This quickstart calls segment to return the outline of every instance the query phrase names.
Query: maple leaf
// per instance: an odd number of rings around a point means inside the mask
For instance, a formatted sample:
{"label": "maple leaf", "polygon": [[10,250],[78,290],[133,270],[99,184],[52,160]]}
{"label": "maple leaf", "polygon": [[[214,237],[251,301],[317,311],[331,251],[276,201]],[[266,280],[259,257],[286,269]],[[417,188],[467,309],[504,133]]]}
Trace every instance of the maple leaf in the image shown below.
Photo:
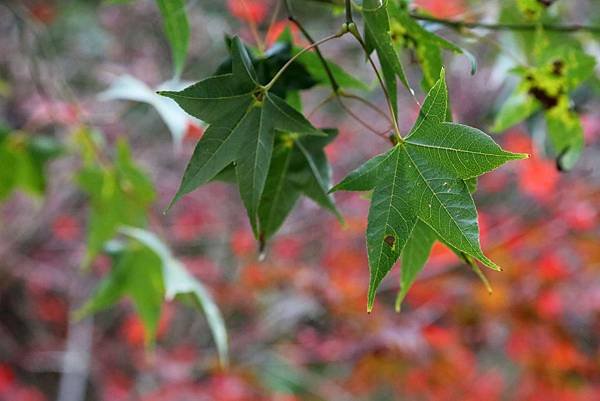
{"label": "maple leaf", "polygon": [[578,87],[593,74],[596,63],[594,57],[585,54],[577,44],[562,46],[543,36],[539,38],[541,48],[534,67],[517,67],[512,71],[521,76],[522,81],[499,111],[492,128],[492,132],[501,132],[528,118],[540,110],[544,111],[549,141],[556,156],[558,167],[562,170],[570,170],[576,163],[583,151],[585,143],[582,125],[578,114],[574,111],[570,97],[570,93]]}
{"label": "maple leaf", "polygon": [[377,288],[396,262],[417,226],[421,227],[423,223],[434,232],[438,238],[458,251],[478,260],[488,267],[497,270],[501,269],[482,252],[479,240],[479,230],[477,220],[477,211],[466,180],[471,180],[502,165],[507,161],[526,158],[527,155],[503,151],[487,134],[474,128],[446,121],[448,102],[448,94],[443,69],[441,77],[428,94],[417,120],[411,132],[389,151],[370,160],[349,175],[331,190],[373,191],[366,235],[370,273],[370,282],[368,296],[368,311],[372,310]]}
{"label": "maple leaf", "polygon": [[179,92],[161,92],[160,94],[174,99],[186,112],[210,124],[197,146],[184,174],[180,187],[171,204],[172,205],[183,196],[209,181],[230,164],[234,162],[241,197],[246,208],[255,236],[259,235],[258,216],[258,206],[264,190],[271,161],[276,131],[291,132],[301,135],[326,135],[314,127],[300,113],[290,106],[282,99],[269,91],[269,85],[264,86],[259,83],[247,51],[238,37],[233,37],[232,42],[232,73],[208,78]]}

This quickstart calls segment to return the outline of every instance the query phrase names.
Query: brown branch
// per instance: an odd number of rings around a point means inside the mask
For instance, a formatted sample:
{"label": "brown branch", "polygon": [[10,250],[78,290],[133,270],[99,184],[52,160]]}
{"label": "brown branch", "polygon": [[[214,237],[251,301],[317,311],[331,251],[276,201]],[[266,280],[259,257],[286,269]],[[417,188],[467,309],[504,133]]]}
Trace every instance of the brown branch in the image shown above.
{"label": "brown branch", "polygon": [[547,31],[569,33],[586,32],[600,34],[600,26],[590,26],[577,24],[573,25],[536,24],[501,23],[493,23],[473,22],[458,20],[451,20],[438,18],[416,13],[410,13],[411,18],[418,20],[437,23],[459,30],[463,28],[474,29],[481,29],[497,31],[534,31],[540,28]]}

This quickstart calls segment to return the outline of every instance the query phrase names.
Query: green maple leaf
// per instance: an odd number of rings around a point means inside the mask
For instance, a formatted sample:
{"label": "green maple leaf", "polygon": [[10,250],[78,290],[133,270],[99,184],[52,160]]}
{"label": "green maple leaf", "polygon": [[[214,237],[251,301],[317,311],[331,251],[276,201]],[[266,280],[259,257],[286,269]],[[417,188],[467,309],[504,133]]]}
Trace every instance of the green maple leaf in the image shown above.
{"label": "green maple leaf", "polygon": [[369,50],[374,49],[377,53],[380,63],[384,81],[391,101],[395,110],[397,106],[397,79],[399,79],[408,90],[410,87],[406,77],[398,54],[393,43],[390,22],[389,7],[389,0],[363,0],[362,10],[365,26],[365,35]]}
{"label": "green maple leaf", "polygon": [[570,93],[574,90],[593,74],[595,65],[594,57],[587,55],[577,45],[559,46],[545,38],[540,38],[547,41],[542,47],[535,67],[517,67],[512,71],[520,76],[522,81],[513,94],[505,103],[497,114],[492,131],[501,132],[528,118],[538,111],[543,110],[546,121],[549,140],[556,155],[559,167],[564,170],[568,170],[573,167],[583,151],[584,145],[583,129],[578,115],[572,108],[570,97]]}
{"label": "green maple leaf", "polygon": [[188,113],[210,124],[202,138],[198,143],[184,174],[180,187],[171,204],[175,203],[181,197],[208,182],[232,162],[235,166],[240,194],[247,211],[255,236],[259,235],[258,208],[265,186],[271,161],[276,131],[293,132],[302,135],[325,135],[310,124],[301,114],[258,82],[248,54],[238,37],[232,39],[232,73],[208,78],[179,92],[161,92],[162,95],[172,98]]}
{"label": "green maple leaf", "polygon": [[331,190],[374,191],[368,218],[367,243],[370,273],[370,282],[368,296],[368,311],[372,310],[377,288],[396,262],[419,223],[424,223],[445,243],[459,251],[478,260],[489,268],[499,270],[498,266],[485,256],[480,246],[477,219],[477,211],[466,180],[471,180],[502,165],[507,161],[526,158],[525,154],[517,154],[504,151],[486,134],[474,128],[447,121],[448,94],[443,71],[442,75],[427,96],[415,125],[407,137],[389,151],[370,160],[349,175]]}

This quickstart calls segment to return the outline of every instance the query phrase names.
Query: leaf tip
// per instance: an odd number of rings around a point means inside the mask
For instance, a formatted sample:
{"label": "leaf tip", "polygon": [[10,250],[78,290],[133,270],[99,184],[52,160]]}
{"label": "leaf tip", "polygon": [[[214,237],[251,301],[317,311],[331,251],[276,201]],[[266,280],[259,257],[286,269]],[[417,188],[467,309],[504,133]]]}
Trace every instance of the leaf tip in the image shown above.
{"label": "leaf tip", "polygon": [[395,306],[395,311],[396,313],[400,313],[401,311],[401,306],[406,294],[405,291],[401,290],[398,294],[396,299]]}
{"label": "leaf tip", "polygon": [[375,297],[375,290],[370,288],[368,296],[367,309],[367,313],[370,314],[372,313],[374,307]]}
{"label": "leaf tip", "polygon": [[163,211],[163,215],[167,215],[175,204],[180,198],[179,194],[178,194],[176,195],[175,195],[168,205]]}

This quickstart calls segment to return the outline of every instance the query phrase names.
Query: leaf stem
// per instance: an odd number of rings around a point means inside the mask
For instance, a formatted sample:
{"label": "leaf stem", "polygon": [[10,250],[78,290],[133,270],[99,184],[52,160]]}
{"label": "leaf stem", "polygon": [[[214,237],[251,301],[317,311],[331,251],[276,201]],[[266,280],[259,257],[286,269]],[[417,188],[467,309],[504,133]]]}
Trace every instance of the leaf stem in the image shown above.
{"label": "leaf stem", "polygon": [[300,56],[309,51],[316,48],[321,45],[331,40],[339,38],[343,36],[350,31],[346,29],[342,29],[337,33],[326,37],[318,41],[313,43],[306,47],[301,50],[287,61],[272,79],[269,83],[262,87],[263,90],[267,91],[271,89],[276,82],[283,74]]}
{"label": "leaf stem", "polygon": [[339,103],[341,108],[351,117],[358,122],[358,123],[371,132],[384,139],[389,140],[387,135],[388,130],[384,131],[379,131],[377,130],[357,115],[348,107],[344,104],[341,97],[336,97]]}
{"label": "leaf stem", "polygon": [[363,50],[376,76],[380,86],[384,94],[389,110],[394,131],[394,136],[398,143],[402,143],[403,139],[400,132],[395,111],[394,110],[389,93],[385,85],[382,77],[368,50],[366,44],[357,29],[349,30],[355,38],[359,43]]}
{"label": "leaf stem", "polygon": [[497,31],[534,31],[540,27],[547,31],[569,33],[583,32],[596,33],[600,33],[600,26],[591,26],[575,24],[576,25],[529,24],[505,23],[507,24],[495,23],[472,22],[460,20],[451,20],[438,18],[417,13],[410,13],[411,18],[418,20],[437,23],[459,30],[463,28],[474,29],[481,29]]}
{"label": "leaf stem", "polygon": [[392,126],[393,124],[389,116],[383,112],[380,108],[365,98],[355,94],[347,93],[342,90],[339,94],[341,97],[350,99],[355,100],[365,105],[369,108],[374,111],[382,117]]}
{"label": "leaf stem", "polygon": [[[258,28],[255,22],[252,18],[248,18],[248,24],[252,35],[260,52],[263,53],[265,49],[265,45],[261,38],[259,33]],[[241,0],[244,10],[247,15],[251,15],[251,12],[246,1],[247,0]]]}
{"label": "leaf stem", "polygon": [[353,23],[352,7],[351,0],[345,0],[345,4],[346,20],[346,24],[350,24]]}

